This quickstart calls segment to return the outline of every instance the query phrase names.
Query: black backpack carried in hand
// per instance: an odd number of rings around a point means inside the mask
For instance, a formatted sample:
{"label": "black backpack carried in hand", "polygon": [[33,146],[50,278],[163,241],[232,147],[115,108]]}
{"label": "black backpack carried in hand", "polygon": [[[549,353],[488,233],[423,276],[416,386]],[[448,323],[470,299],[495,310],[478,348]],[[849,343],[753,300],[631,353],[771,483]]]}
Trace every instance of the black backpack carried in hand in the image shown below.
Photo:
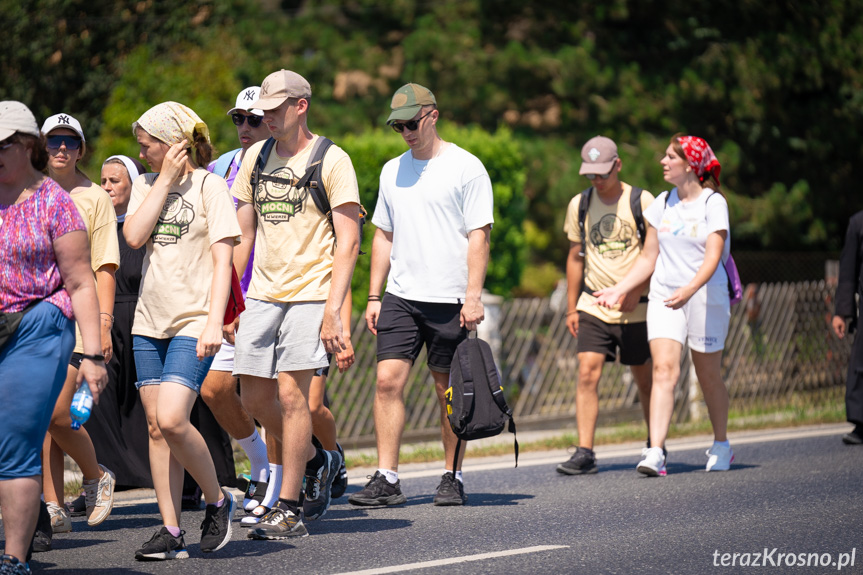
{"label": "black backpack carried in hand", "polygon": [[[462,440],[466,441],[495,436],[501,433],[508,422],[508,430],[515,435],[516,431],[512,410],[506,404],[499,374],[489,344],[472,334],[458,346],[452,361],[449,379],[449,387],[446,391],[447,414],[452,430],[459,439],[456,448],[453,464],[453,474],[456,468]],[[515,459],[517,468],[518,448],[517,438],[514,437]]]}

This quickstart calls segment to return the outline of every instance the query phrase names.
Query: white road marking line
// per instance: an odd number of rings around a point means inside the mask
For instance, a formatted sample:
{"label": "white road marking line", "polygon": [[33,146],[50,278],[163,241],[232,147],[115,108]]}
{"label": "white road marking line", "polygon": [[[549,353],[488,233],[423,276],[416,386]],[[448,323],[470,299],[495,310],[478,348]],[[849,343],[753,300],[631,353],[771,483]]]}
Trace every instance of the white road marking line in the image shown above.
{"label": "white road marking line", "polygon": [[478,561],[516,555],[540,552],[570,547],[567,545],[543,545],[505,551],[479,554],[467,556],[415,563],[391,566],[341,573],[336,575],[375,575],[400,572],[404,571],[448,565],[472,561]]}
{"label": "white road marking line", "polygon": [[[776,431],[766,430],[762,432],[744,432],[739,435],[731,433],[730,439],[733,446],[740,445],[833,435],[840,435],[847,432],[848,424],[833,424],[815,428],[789,429]],[[673,440],[668,443],[670,453],[708,449],[712,444],[712,439],[702,438]],[[598,460],[616,457],[635,457],[641,455],[642,447],[620,446],[598,447]],[[559,450],[552,455],[538,458],[521,457],[518,468],[561,463],[561,455]],[[513,467],[512,459],[490,463],[464,464],[465,473],[509,468]],[[441,476],[440,465],[429,469],[399,473],[399,479],[408,479]],[[352,485],[365,485],[368,479],[355,476],[348,481]]]}

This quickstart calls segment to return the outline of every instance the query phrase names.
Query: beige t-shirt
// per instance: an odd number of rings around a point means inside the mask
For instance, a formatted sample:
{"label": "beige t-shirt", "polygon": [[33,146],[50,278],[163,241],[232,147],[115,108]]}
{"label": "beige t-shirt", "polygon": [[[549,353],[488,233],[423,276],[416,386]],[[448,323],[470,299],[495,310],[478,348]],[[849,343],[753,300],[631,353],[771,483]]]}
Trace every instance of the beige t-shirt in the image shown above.
{"label": "beige t-shirt", "polygon": [[[255,205],[257,224],[253,273],[247,296],[259,300],[277,302],[325,301],[329,295],[334,253],[334,236],[332,227],[316,205],[308,190],[271,182],[260,182],[253,194],[250,180],[263,142],[253,145],[245,154],[231,191],[238,200]],[[341,148],[333,144],[324,157],[321,177],[332,209],[351,202],[359,204],[358,182],[350,158]],[[315,136],[313,140],[295,156],[288,158],[280,157],[275,145],[262,172],[277,177],[296,181],[304,176],[311,152],[319,136]]]}
{"label": "beige t-shirt", "polygon": [[[89,187],[70,195],[85,224],[90,248],[91,265],[94,273],[103,266],[113,266],[115,270],[119,267],[120,259],[115,211],[109,195],[98,184],[92,183]],[[83,343],[79,328],[76,321],[76,342],[74,353],[83,353]]]}
{"label": "beige t-shirt", "polygon": [[[646,321],[647,302],[639,303],[634,311],[623,315],[619,310],[593,305],[596,299],[590,292],[614,285],[624,277],[641,253],[641,244],[638,238],[636,224],[630,208],[630,195],[633,187],[621,181],[623,190],[617,204],[607,205],[602,202],[596,192],[592,193],[585,221],[584,272],[583,289],[578,300],[576,309],[587,313],[607,323],[616,324],[626,324]],[[578,194],[570,202],[567,211],[564,229],[570,242],[581,243],[582,239],[578,224],[578,209],[582,194]],[[653,196],[645,190],[641,194],[642,212],[654,201]],[[647,295],[649,288],[645,288],[643,296]]]}
{"label": "beige t-shirt", "polygon": [[[160,339],[182,336],[198,339],[205,328],[210,304],[212,278],[214,269],[210,246],[223,239],[230,238],[239,244],[240,230],[233,202],[224,179],[203,169],[197,169],[175,181],[167,197],[163,210],[152,234],[146,244],[146,253],[142,270],[142,280],[132,333]],[[133,215],[152,188],[158,174],[147,174],[134,182],[126,217]]]}

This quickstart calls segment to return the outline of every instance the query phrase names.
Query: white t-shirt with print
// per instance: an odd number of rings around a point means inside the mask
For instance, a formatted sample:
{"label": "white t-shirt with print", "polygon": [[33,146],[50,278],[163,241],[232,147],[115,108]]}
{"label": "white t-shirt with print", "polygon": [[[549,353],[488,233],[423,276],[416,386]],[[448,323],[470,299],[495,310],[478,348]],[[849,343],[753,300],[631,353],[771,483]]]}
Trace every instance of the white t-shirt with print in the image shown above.
{"label": "white t-shirt with print", "polygon": [[380,175],[380,190],[372,222],[375,226],[394,235],[386,291],[404,299],[434,303],[457,303],[465,298],[468,278],[467,257],[469,232],[493,223],[493,191],[488,173],[478,158],[452,143],[438,157],[425,161],[415,160],[410,150],[386,163]]}
{"label": "white t-shirt with print", "polygon": [[[660,293],[666,296],[678,288],[688,284],[692,280],[703,263],[708,235],[721,230],[729,231],[729,219],[727,202],[722,195],[705,188],[697,198],[687,202],[681,202],[676,187],[670,192],[663,192],[644,212],[644,219],[658,231],[659,254],[651,282],[651,294]],[[721,261],[706,286],[721,286],[723,290],[727,290],[727,276]],[[724,244],[722,260],[726,259],[730,252],[730,232]]]}

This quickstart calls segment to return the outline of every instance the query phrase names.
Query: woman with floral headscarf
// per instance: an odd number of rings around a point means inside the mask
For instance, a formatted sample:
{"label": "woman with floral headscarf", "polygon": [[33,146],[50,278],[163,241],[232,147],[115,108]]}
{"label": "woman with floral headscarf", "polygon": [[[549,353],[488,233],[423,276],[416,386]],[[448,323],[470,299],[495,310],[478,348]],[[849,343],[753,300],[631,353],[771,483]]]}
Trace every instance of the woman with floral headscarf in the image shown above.
{"label": "woman with floral headscarf", "polygon": [[188,557],[179,521],[184,467],[202,489],[207,505],[202,530],[201,551],[217,551],[229,541],[235,501],[229,491],[220,487],[212,458],[202,435],[190,422],[190,414],[205,376],[222,341],[222,325],[231,282],[233,246],[239,241],[240,229],[226,181],[205,171],[212,153],[206,124],[187,106],[169,101],[149,109],[131,126],[140,147],[140,157],[156,172],[135,180],[122,234],[132,249],[146,245],[140,293],[132,331],[138,386],[147,417],[149,431],[151,473],[164,526],[135,553],[138,560],[161,560]]}
{"label": "woman with floral headscarf", "polygon": [[673,137],[661,161],[664,179],[675,186],[670,192],[663,192],[643,214],[649,225],[642,254],[630,271],[617,285],[596,292],[598,305],[613,307],[630,290],[652,275],[649,296],[647,323],[653,366],[653,385],[650,408],[650,447],[645,449],[637,470],[647,476],[665,476],[666,464],[663,449],[674,406],[674,388],[679,378],[680,364],[684,345],[688,345],[692,353],[692,360],[708,409],[714,433],[714,444],[708,451],[707,471],[728,471],[734,456],[726,436],[729,402],[728,393],[720,374],[721,358],[730,320],[730,304],[726,271],[720,262],[728,258],[730,247],[728,205],[720,191],[719,176],[721,167],[707,141],[697,137],[679,134]]}

